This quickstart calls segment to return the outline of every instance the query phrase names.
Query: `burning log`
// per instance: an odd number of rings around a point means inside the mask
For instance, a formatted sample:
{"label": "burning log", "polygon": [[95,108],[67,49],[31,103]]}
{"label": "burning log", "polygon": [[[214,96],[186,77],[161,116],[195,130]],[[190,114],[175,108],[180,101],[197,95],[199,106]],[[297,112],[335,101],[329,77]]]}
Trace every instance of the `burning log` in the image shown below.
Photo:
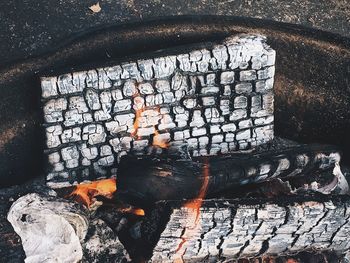
{"label": "burning log", "polygon": [[295,197],[288,200],[274,200],[263,203],[267,200],[204,200],[201,208],[197,210],[189,207],[183,206],[181,202],[175,201],[166,201],[158,202],[155,208],[147,216],[141,227],[142,238],[152,252],[145,257],[151,258],[150,262],[213,262],[263,256],[280,256],[294,254],[302,251],[311,250],[323,251],[328,250],[333,250],[340,254],[345,253],[350,247],[348,237],[350,233],[350,197],[338,197],[331,200],[323,197],[315,196],[313,197]]}
{"label": "burning log", "polygon": [[251,183],[257,183],[276,178],[286,179],[301,176],[308,176],[326,172],[334,168],[334,164],[340,162],[340,154],[335,147],[327,145],[303,145],[280,139],[276,139],[268,148],[259,148],[252,152],[213,157],[197,158],[158,158],[143,156],[125,156],[120,163],[118,174],[118,188],[120,192],[135,197],[144,202],[198,197],[201,187],[206,183],[207,193],[211,194]]}
{"label": "burning log", "polygon": [[109,179],[104,179],[95,181],[90,183],[80,184],[74,187],[71,193],[68,194],[67,197],[73,197],[77,199],[88,207],[93,203],[93,199],[97,196],[103,196],[107,198],[112,198],[113,195],[117,189],[116,183],[116,179],[115,178],[111,178]]}
{"label": "burning log", "polygon": [[48,161],[47,182],[51,188],[60,188],[108,177],[116,176],[119,159],[127,153],[146,154],[151,152],[155,149],[160,153],[166,148],[177,150],[182,144],[188,144],[190,156],[210,156],[253,149],[257,146],[271,141],[274,137],[273,124],[274,96],[273,89],[276,52],[266,44],[266,40],[262,35],[243,35],[231,36],[220,43],[206,43],[198,44],[197,48],[190,46],[177,50],[169,50],[146,57],[109,66],[68,73],[57,76],[46,76],[41,78],[44,122],[46,137],[46,148],[45,152]]}

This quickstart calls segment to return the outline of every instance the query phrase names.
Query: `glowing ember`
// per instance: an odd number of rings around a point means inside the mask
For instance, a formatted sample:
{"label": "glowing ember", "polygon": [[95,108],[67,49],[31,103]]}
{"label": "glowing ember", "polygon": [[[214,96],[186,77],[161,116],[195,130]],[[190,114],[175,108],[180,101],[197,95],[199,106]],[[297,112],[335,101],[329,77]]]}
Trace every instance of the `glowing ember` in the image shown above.
{"label": "glowing ember", "polygon": [[144,216],[145,214],[144,210],[140,208],[130,207],[126,207],[128,208],[123,208],[118,210],[123,213],[128,213],[133,214],[139,216]]}
{"label": "glowing ember", "polygon": [[158,130],[155,127],[155,134],[154,132],[155,136],[153,138],[153,146],[157,146],[161,148],[165,148],[164,149],[169,147],[168,141],[163,139],[162,140],[160,136],[158,136],[159,134]]}
{"label": "glowing ember", "polygon": [[187,221],[189,222],[188,226],[185,231],[181,238],[182,240],[177,249],[176,248],[176,252],[179,256],[183,253],[184,245],[187,241],[189,239],[197,232],[200,230],[201,226],[199,223],[200,213],[200,209],[202,205],[203,201],[203,199],[206,195],[209,183],[209,174],[210,176],[208,159],[205,159],[205,162],[203,168],[203,180],[202,185],[199,191],[198,197],[184,204],[184,207],[189,208],[190,211],[188,215]]}
{"label": "glowing ember", "polygon": [[137,131],[138,131],[141,114],[144,110],[144,108],[136,110],[135,120],[133,126],[134,130],[133,128],[133,132],[131,132],[132,137],[133,136],[136,136],[137,135]]}
{"label": "glowing ember", "polygon": [[[153,127],[154,129],[154,133],[152,145],[158,147],[162,148],[164,149],[169,147],[167,139],[161,136],[159,136],[160,134],[155,124]],[[141,109],[136,110],[135,115],[135,120],[133,126],[133,130],[131,133],[131,135],[135,137],[138,134],[138,130],[140,126],[140,121],[142,113],[143,112],[145,111],[145,108],[141,108]],[[153,111],[157,111],[159,114],[160,112],[160,111],[159,107]],[[137,138],[137,139],[141,139],[139,135]]]}
{"label": "glowing ember", "polygon": [[192,209],[195,211],[196,211],[196,222],[199,218],[200,212],[200,209],[202,205],[203,200],[206,194],[209,182],[209,174],[210,174],[209,170],[209,166],[208,159],[205,159],[205,163],[203,169],[203,182],[201,187],[199,191],[198,197],[184,204],[184,207]]}
{"label": "glowing ember", "polygon": [[74,196],[76,198],[87,206],[90,207],[91,204],[94,197],[99,196],[103,196],[107,198],[112,198],[113,194],[115,193],[117,189],[116,185],[116,181],[115,177],[110,179],[106,179],[100,180],[85,184],[80,184],[76,186],[75,187],[72,193],[69,194],[68,197]]}

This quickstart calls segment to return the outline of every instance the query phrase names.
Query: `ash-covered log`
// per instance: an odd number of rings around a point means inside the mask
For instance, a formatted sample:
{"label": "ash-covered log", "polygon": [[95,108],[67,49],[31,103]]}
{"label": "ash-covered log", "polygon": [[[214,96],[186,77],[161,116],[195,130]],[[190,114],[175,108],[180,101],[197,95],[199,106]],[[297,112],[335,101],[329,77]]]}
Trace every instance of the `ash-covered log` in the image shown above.
{"label": "ash-covered log", "polygon": [[118,191],[134,197],[145,203],[160,200],[191,198],[197,197],[204,181],[208,181],[206,192],[212,194],[228,189],[232,190],[246,184],[258,183],[276,178],[287,179],[304,176],[313,176],[325,172],[325,178],[328,172],[332,174],[334,165],[340,163],[340,154],[336,146],[315,144],[311,145],[300,144],[284,139],[276,138],[269,144],[248,153],[240,153],[223,156],[196,158],[189,158],[184,151],[182,157],[167,155],[163,158],[155,156],[126,156],[122,158],[118,171]]}
{"label": "ash-covered log", "polygon": [[167,201],[159,202],[143,223],[141,229],[145,244],[149,245],[149,256],[151,262],[210,262],[215,262],[262,256],[278,256],[289,255],[304,251],[327,251],[331,250],[341,254],[345,253],[350,247],[350,242],[348,238],[350,231],[350,197],[335,197],[331,200],[326,197],[297,197],[286,199],[281,198],[265,203],[266,200],[204,200],[201,208],[195,209],[184,206],[182,202],[174,201]]}
{"label": "ash-covered log", "polygon": [[204,43],[151,54],[146,54],[142,57],[95,69],[42,77],[41,82],[46,139],[46,153],[49,165],[47,179],[50,187],[59,188],[103,177],[115,176],[119,158],[128,153],[148,154],[156,146],[159,152],[164,148],[177,149],[185,143],[189,146],[191,157],[224,154],[237,151],[251,149],[272,140],[274,136],[273,125],[274,120],[273,93],[275,51],[268,46],[263,36],[242,34],[228,38],[221,43]]}

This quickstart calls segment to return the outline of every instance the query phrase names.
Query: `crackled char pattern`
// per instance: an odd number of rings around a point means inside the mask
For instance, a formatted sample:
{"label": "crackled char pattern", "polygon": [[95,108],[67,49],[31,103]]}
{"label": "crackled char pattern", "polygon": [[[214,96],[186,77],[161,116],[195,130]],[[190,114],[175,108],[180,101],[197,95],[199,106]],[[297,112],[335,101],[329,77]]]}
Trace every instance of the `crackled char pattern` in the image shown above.
{"label": "crackled char pattern", "polygon": [[242,205],[232,204],[228,201],[216,203],[208,208],[207,204],[215,201],[205,201],[200,209],[199,220],[195,220],[196,212],[187,207],[175,208],[172,213],[165,229],[160,236],[159,240],[153,251],[151,262],[228,262],[235,259],[264,256],[288,255],[306,250],[332,250],[343,253],[349,250],[350,244],[348,237],[350,233],[350,201],[344,203],[320,202],[311,201],[286,205],[269,204],[261,205]]}
{"label": "crackled char pattern", "polygon": [[[191,156],[215,155],[240,150],[246,150],[267,142],[273,139],[273,80],[275,69],[275,51],[266,44],[263,36],[242,35],[226,39],[222,44],[217,44],[208,49],[195,50],[188,53],[134,61],[114,66],[64,74],[57,77],[42,77],[41,81],[44,117],[47,141],[47,148],[46,152],[50,166],[47,178],[49,186],[60,187],[105,177],[115,176],[118,160],[127,153],[142,154],[153,152],[161,153],[162,149],[152,146],[154,140],[168,143],[169,147],[168,151],[175,150],[186,142]],[[136,116],[138,125],[134,125]]]}

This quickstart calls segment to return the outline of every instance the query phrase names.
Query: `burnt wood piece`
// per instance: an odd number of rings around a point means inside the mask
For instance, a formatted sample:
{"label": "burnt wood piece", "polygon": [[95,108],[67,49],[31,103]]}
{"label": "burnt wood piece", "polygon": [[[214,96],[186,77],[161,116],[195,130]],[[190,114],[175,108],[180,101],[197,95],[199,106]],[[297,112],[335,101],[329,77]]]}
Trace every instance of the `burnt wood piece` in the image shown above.
{"label": "burnt wood piece", "polygon": [[[283,256],[309,250],[327,251],[332,250],[340,254],[345,253],[350,247],[350,241],[348,237],[350,233],[350,197],[327,199],[320,197],[314,197],[307,199],[300,197],[285,200],[276,200],[266,203],[262,200],[205,200],[199,211],[190,208],[182,207],[183,203],[176,201],[165,201],[157,203],[153,211],[149,213],[142,226],[141,231],[145,242],[153,253],[146,255],[151,258],[150,262],[174,262],[178,260],[184,260],[178,262],[220,262],[233,259],[266,256]],[[162,225],[161,229],[157,228]]]}
{"label": "burnt wood piece", "polygon": [[277,138],[274,142],[264,148],[261,147],[252,152],[247,153],[233,154],[227,156],[223,156],[187,159],[178,157],[163,159],[155,158],[144,156],[125,156],[120,163],[118,171],[118,194],[125,193],[138,199],[144,202],[173,199],[192,198],[198,196],[198,192],[202,186],[205,174],[208,174],[209,178],[207,193],[210,194],[240,186],[247,184],[256,183],[276,178],[290,178],[300,176],[312,175],[333,169],[335,163],[340,162],[340,155],[336,147],[327,145],[310,145],[298,144],[290,141]]}
{"label": "burnt wood piece", "polygon": [[200,43],[143,55],[100,67],[49,76],[42,77],[41,80],[46,147],[45,153],[48,161],[47,180],[50,187],[59,188],[98,178],[115,176],[120,157],[131,152],[146,154],[156,145],[160,155],[163,148],[176,149],[185,143],[189,146],[191,157],[224,154],[253,148],[270,141],[274,138],[273,124],[274,120],[274,97],[273,88],[276,52],[266,44],[266,39],[259,35],[236,34],[219,42],[209,43]]}

